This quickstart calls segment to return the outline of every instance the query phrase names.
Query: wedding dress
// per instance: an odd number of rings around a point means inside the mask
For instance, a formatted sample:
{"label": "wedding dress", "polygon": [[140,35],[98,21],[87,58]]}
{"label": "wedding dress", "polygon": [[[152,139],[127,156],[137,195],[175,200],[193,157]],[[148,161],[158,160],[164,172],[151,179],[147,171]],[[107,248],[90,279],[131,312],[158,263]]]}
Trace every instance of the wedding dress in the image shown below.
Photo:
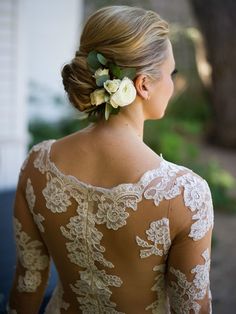
{"label": "wedding dress", "polygon": [[146,171],[136,183],[123,183],[111,188],[104,188],[85,183],[73,176],[64,174],[50,158],[50,148],[55,140],[48,140],[33,146],[22,167],[15,202],[14,223],[18,260],[12,299],[21,299],[19,306],[10,304],[9,313],[23,313],[20,308],[26,308],[26,304],[40,304],[48,281],[50,260],[54,261],[59,277],[57,285],[46,308],[45,314],[76,313],[138,314],[145,313],[211,313],[211,299],[209,275],[210,268],[211,238],[213,223],[213,212],[211,194],[207,182],[187,168],[171,163],[162,158],[158,168]]}

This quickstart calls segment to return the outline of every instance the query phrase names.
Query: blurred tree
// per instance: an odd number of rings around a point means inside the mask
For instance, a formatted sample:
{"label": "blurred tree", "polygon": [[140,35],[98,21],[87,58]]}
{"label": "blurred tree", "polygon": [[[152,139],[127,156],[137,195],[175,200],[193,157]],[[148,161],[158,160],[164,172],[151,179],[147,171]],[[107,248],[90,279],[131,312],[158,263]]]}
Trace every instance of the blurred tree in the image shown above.
{"label": "blurred tree", "polygon": [[190,0],[194,13],[199,23],[200,28],[204,37],[208,60],[212,67],[212,83],[209,90],[214,113],[213,125],[210,134],[210,141],[225,147],[236,148],[236,89],[234,76],[236,72],[236,42],[235,38],[236,24],[236,0],[207,0]]}

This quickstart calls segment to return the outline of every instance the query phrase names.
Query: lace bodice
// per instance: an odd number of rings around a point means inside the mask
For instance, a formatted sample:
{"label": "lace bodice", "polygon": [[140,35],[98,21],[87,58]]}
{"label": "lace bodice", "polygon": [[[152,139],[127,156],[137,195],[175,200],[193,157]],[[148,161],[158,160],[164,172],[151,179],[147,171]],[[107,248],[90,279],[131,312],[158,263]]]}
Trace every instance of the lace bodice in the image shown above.
{"label": "lace bodice", "polygon": [[[48,140],[34,146],[22,166],[16,195],[13,219],[17,249],[17,266],[8,309],[8,313],[37,313],[48,281],[50,261],[53,258],[58,274],[59,280],[45,312],[46,314],[67,313],[124,313],[128,314],[155,313],[211,313],[211,298],[209,278],[210,264],[211,237],[213,225],[213,212],[211,194],[206,181],[188,169],[169,162],[162,158],[158,168],[146,171],[136,183],[124,183],[111,188],[98,187],[82,182],[74,176],[64,174],[50,158],[50,149],[55,140]],[[30,312],[27,312],[27,303],[31,304]]]}

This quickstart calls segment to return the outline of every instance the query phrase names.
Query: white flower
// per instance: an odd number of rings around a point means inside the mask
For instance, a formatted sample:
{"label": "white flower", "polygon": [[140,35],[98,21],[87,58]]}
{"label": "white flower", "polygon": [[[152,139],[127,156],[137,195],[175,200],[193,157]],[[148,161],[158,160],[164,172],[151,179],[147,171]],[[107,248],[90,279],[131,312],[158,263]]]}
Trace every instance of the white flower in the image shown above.
{"label": "white flower", "polygon": [[104,88],[110,93],[108,94],[115,93],[117,91],[120,85],[121,81],[120,79],[114,79],[112,80],[107,80],[104,84]]}
{"label": "white flower", "polygon": [[99,78],[101,76],[105,75],[109,75],[109,69],[104,69],[101,68],[97,69],[94,75],[95,79]]}
{"label": "white flower", "polygon": [[136,90],[134,86],[133,81],[126,77],[121,81],[119,88],[110,98],[110,103],[114,108],[126,106],[132,103],[134,100],[136,96]]}
{"label": "white flower", "polygon": [[100,89],[97,89],[93,92],[90,94],[91,103],[92,105],[96,105],[96,106],[100,105],[108,100],[108,98],[106,94],[106,92],[104,88]]}

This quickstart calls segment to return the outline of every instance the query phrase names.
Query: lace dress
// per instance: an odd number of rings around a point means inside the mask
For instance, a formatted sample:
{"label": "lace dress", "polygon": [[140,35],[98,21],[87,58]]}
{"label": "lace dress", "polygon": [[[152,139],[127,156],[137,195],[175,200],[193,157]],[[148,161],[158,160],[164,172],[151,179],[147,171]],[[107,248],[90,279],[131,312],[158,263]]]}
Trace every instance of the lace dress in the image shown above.
{"label": "lace dress", "polygon": [[17,266],[7,313],[38,313],[49,278],[50,260],[53,259],[58,273],[59,280],[45,311],[46,314],[73,313],[141,314],[146,313],[211,313],[211,298],[209,278],[210,264],[211,239],[213,224],[213,212],[211,194],[207,182],[188,169],[169,162],[162,158],[158,168],[146,171],[138,182],[121,184],[112,188],[103,188],[84,183],[73,176],[63,174],[50,159],[50,148],[55,140],[48,140],[34,146],[31,150],[21,169],[16,195],[13,219],[17,249]]}

